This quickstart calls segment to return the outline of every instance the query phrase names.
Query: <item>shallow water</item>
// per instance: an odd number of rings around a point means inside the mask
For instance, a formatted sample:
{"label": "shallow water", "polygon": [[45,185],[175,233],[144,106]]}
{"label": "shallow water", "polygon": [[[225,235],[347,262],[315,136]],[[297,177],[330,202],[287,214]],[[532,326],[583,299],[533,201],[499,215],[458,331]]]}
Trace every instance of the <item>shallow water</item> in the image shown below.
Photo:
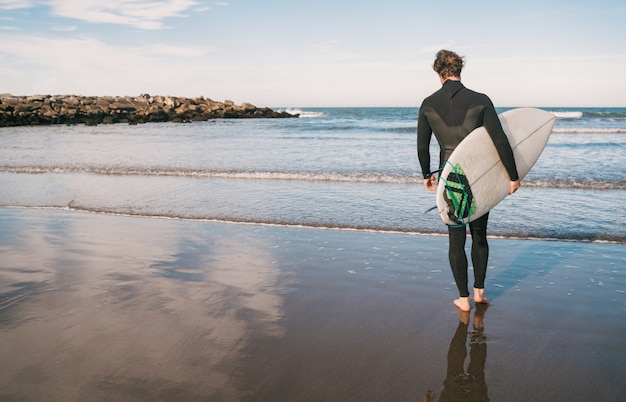
{"label": "shallow water", "polygon": [[[446,229],[435,213],[422,213],[435,204],[434,195],[423,190],[416,153],[416,108],[319,108],[298,110],[303,117],[296,119],[223,120],[185,124],[169,124],[26,127],[0,128],[0,207],[50,207],[133,215],[259,223],[430,233],[445,233]],[[557,114],[554,132],[541,158],[523,182],[523,189],[497,206],[490,217],[490,233],[495,236],[551,238],[581,241],[603,241],[626,242],[626,212],[622,207],[626,194],[626,175],[622,167],[626,162],[626,109],[549,109]],[[433,142],[433,156],[438,153]]]}

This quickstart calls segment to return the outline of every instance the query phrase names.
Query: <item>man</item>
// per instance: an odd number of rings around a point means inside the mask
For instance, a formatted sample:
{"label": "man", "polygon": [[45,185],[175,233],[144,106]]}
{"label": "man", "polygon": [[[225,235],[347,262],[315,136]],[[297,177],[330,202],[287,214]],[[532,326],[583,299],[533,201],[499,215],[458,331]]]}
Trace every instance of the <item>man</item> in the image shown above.
{"label": "man", "polygon": [[[466,136],[476,128],[484,126],[492,140],[510,178],[509,194],[513,194],[521,186],[511,147],[501,125],[494,107],[489,97],[466,88],[461,82],[461,71],[464,66],[464,59],[454,52],[442,50],[437,53],[433,68],[439,76],[442,87],[424,100],[419,111],[417,133],[417,150],[426,189],[430,191],[436,191],[437,179],[431,170],[429,146],[433,132],[440,146],[440,167],[445,162],[456,147]],[[468,283],[468,262],[465,250],[466,230],[465,226],[448,226],[449,238],[449,259],[453,275],[459,291],[459,298],[454,300],[454,305],[462,311],[470,311]],[[474,270],[474,303],[489,303],[484,294],[484,287],[489,249],[487,241],[488,213],[469,223],[472,240],[471,256]]]}

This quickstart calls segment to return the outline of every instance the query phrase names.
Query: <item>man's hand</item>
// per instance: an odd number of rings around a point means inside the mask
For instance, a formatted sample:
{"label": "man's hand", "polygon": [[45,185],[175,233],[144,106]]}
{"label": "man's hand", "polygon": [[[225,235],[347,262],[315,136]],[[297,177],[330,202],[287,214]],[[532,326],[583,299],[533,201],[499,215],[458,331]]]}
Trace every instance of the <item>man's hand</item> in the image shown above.
{"label": "man's hand", "polygon": [[517,181],[510,181],[510,186],[509,195],[511,195],[517,191],[521,186],[521,181],[519,180],[515,180]]}
{"label": "man's hand", "polygon": [[436,191],[438,182],[434,174],[432,176],[426,179],[424,179],[424,184],[425,188],[429,191]]}

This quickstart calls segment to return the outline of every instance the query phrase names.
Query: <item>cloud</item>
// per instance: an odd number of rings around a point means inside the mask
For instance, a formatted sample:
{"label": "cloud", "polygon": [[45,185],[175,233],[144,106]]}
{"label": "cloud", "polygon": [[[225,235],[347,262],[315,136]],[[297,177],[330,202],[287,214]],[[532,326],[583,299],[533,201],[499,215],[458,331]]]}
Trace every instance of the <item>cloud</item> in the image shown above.
{"label": "cloud", "polygon": [[[0,25],[0,30],[9,31],[19,30],[20,29],[16,27],[11,25]],[[12,23],[14,22],[14,18],[10,17],[6,17],[2,16],[1,18],[0,16],[0,22],[7,21],[10,23]],[[1,4],[0,2],[0,9],[2,9]]]}
{"label": "cloud", "polygon": [[[48,4],[55,15],[93,23],[128,25],[141,29],[162,29],[167,27],[162,23],[166,18],[177,17],[184,17],[184,12],[200,4],[197,0],[165,0],[157,2],[150,0],[114,0],[104,1],[82,0],[50,0]],[[0,0],[5,2],[9,0]]]}
{"label": "cloud", "polygon": [[[4,41],[0,43],[0,55],[7,56],[7,60],[28,61],[34,64],[41,64],[56,68],[73,70],[82,68],[88,72],[90,67],[95,71],[107,70],[112,64],[124,65],[126,69],[133,66],[139,69],[144,68],[150,64],[173,58],[195,58],[204,56],[210,53],[211,49],[204,46],[175,46],[155,43],[138,46],[112,46],[94,38],[50,38],[22,35],[7,35]],[[153,64],[152,68],[157,68]]]}
{"label": "cloud", "polygon": [[166,57],[195,58],[204,56],[210,53],[212,49],[202,46],[182,46],[178,45],[176,46],[157,44],[151,44],[142,47],[141,49],[130,49],[130,51],[137,52],[140,54],[147,56]]}
{"label": "cloud", "polygon": [[62,26],[58,25],[60,26],[54,26],[51,28],[53,31],[64,32],[72,32],[77,30],[77,26]]}
{"label": "cloud", "polygon": [[181,79],[190,79],[192,83],[196,83],[200,73],[206,70],[206,57],[213,50],[204,46],[175,46],[160,44],[153,44],[145,46],[113,46],[93,38],[48,38],[23,35],[5,35],[4,40],[0,42],[0,60],[6,60],[0,68],[0,87],[5,87],[8,92],[25,94],[62,91],[90,95],[119,94],[136,94],[155,90],[162,87],[174,94]]}
{"label": "cloud", "polygon": [[24,0],[0,0],[0,9],[9,10],[21,9],[25,8],[29,8],[33,6],[33,2],[32,1]]}

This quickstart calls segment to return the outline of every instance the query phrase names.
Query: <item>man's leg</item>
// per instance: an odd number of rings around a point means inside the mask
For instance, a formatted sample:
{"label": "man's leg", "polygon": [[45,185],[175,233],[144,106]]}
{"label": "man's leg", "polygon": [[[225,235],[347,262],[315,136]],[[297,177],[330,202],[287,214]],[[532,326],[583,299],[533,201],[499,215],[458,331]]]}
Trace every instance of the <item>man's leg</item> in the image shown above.
{"label": "man's leg", "polygon": [[472,238],[472,250],[471,254],[474,272],[474,296],[475,302],[480,303],[487,302],[484,296],[484,284],[485,280],[489,254],[489,248],[487,238],[487,226],[489,213],[470,223],[470,230]]}
{"label": "man's leg", "polygon": [[470,307],[469,302],[468,277],[467,269],[468,265],[467,257],[465,253],[466,231],[466,227],[452,227],[448,226],[449,236],[449,260],[454,279],[459,292],[460,298],[455,300],[454,303],[457,307],[463,311],[469,311]]}

